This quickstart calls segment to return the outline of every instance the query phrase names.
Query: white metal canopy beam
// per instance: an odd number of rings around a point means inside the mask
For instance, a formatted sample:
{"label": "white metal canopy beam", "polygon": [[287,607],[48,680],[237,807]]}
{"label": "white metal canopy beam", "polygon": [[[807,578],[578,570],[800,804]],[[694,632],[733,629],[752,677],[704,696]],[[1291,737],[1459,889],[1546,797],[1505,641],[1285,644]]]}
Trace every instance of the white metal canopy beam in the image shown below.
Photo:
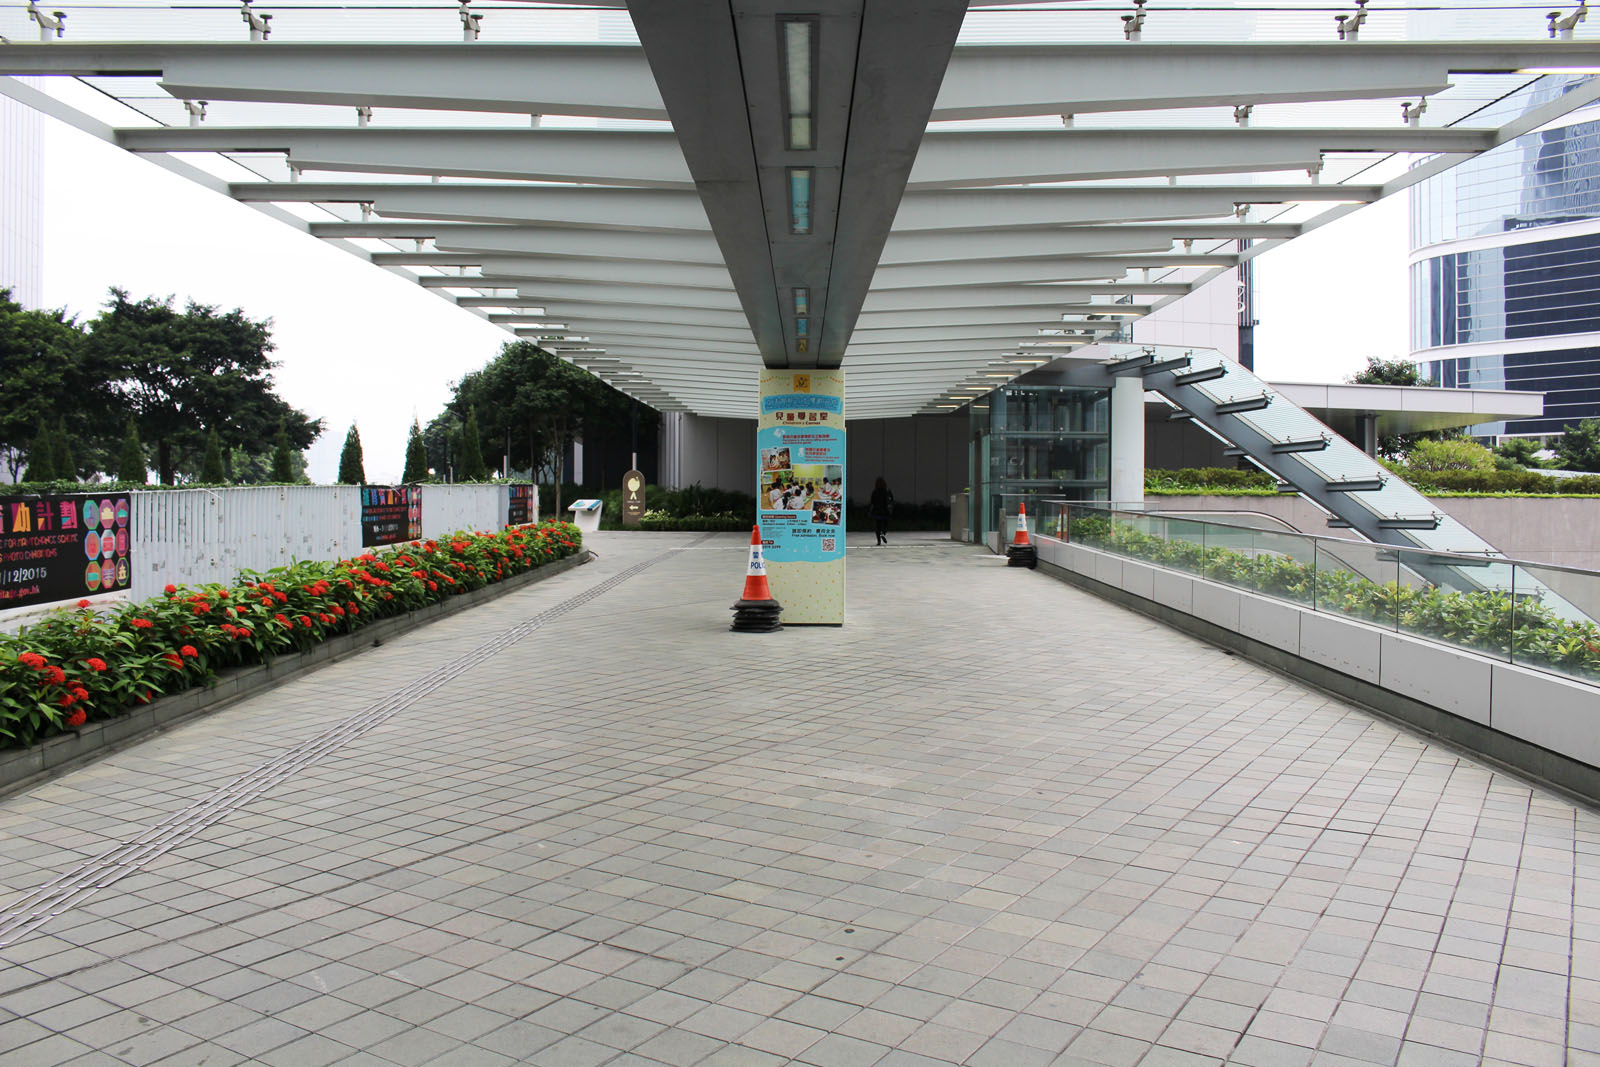
{"label": "white metal canopy beam", "polygon": [[908,190],[1196,174],[1222,174],[1256,171],[1303,170],[1320,166],[1324,154],[1332,152],[1386,152],[1477,153],[1492,147],[1492,130],[1408,127],[1370,129],[1192,128],[1077,128],[1048,131],[928,131],[908,181]]}
{"label": "white metal canopy beam", "polygon": [[[228,128],[217,121],[191,129],[112,130],[80,115],[68,121],[219,189],[171,152],[284,153],[294,173],[444,176],[455,181],[250,182],[230,187],[236,197],[390,269],[478,268],[475,274],[423,274],[419,284],[522,335],[535,337],[650,402],[712,413],[748,413],[763,321],[751,307],[775,301],[780,333],[792,270],[826,267],[813,299],[830,308],[836,281],[865,294],[843,320],[855,412],[904,415],[952,392],[1006,381],[1017,353],[1080,329],[1101,334],[1200,285],[1237,262],[1595,98],[1587,85],[1496,130],[1400,125],[1379,128],[1189,127],[1193,114],[1164,119],[1151,111],[1307,101],[1414,99],[1443,90],[1456,74],[1600,66],[1600,49],[1585,41],[1224,45],[1096,44],[962,46],[929,67],[932,35],[914,33],[925,4],[818,0],[833,51],[822,54],[819,127],[835,139],[813,157],[782,149],[771,7],[758,0],[639,0],[660,50],[633,46],[449,45],[87,45],[67,40],[44,46],[0,45],[0,73],[154,76],[179,98],[435,110],[517,115],[501,127],[389,126]],[[1328,153],[1435,153],[1435,159],[1377,186],[1283,181],[1297,171],[1316,171]],[[905,65],[942,74],[918,113],[936,120],[1029,116],[1052,120],[1049,130],[955,130],[905,125],[909,98],[884,79]],[[525,115],[661,120],[671,100],[656,84],[717,83],[710,110],[677,108],[677,130],[528,128]],[[840,245],[788,236],[783,169],[800,162],[819,166],[817,224],[851,239]],[[363,205],[364,221],[299,222],[293,204]],[[1293,223],[1245,222],[1251,204],[1319,206]],[[697,171],[681,149],[686,133],[720,163]],[[722,202],[721,178],[749,183],[744,197]],[[1055,116],[1097,113],[1105,117],[1059,129]],[[843,168],[879,153],[854,186]],[[706,62],[716,25],[725,63]],[[417,243],[358,247],[351,240]],[[1371,172],[1393,175],[1393,157]],[[1080,182],[1051,189],[1015,185]]]}
{"label": "white metal canopy beam", "polygon": [[691,189],[693,184],[672,131],[460,128],[249,128],[203,126],[119,129],[117,143],[132,152],[285,152],[289,163],[302,170],[444,176]]}
{"label": "white metal canopy beam", "polygon": [[1439,93],[1450,85],[1449,72],[1515,72],[1564,64],[1582,66],[1593,61],[1593,45],[1561,41],[1401,43],[1361,41],[1358,47],[1340,43],[1141,44],[1134,48],[1121,44],[972,45],[955,50],[931,118],[942,120],[1251,105],[1271,103],[1414,97]]}
{"label": "white metal canopy beam", "polygon": [[909,266],[880,267],[875,279],[874,292],[913,288],[1036,282],[1058,282],[1096,278],[1119,280],[1128,270],[1149,269],[1232,267],[1239,261],[1236,254],[1176,254],[1161,256],[1088,256],[1052,259],[990,260],[967,263],[952,262]]}
{"label": "white metal canopy beam", "polygon": [[378,215],[500,223],[544,223],[620,230],[705,231],[709,226],[699,200],[693,191],[603,187],[543,186],[518,183],[478,184],[457,182],[413,184],[370,182],[243,182],[230,185],[231,196],[246,203],[371,203]]}
{"label": "white metal canopy beam", "polygon": [[1373,202],[1381,196],[1380,187],[1339,184],[1323,185],[1241,185],[1185,186],[1156,185],[1128,186],[1029,187],[996,189],[907,190],[894,223],[895,232],[938,230],[970,230],[991,231],[1009,228],[1092,223],[1186,219],[1213,219],[1233,215],[1237,205],[1315,202]]}

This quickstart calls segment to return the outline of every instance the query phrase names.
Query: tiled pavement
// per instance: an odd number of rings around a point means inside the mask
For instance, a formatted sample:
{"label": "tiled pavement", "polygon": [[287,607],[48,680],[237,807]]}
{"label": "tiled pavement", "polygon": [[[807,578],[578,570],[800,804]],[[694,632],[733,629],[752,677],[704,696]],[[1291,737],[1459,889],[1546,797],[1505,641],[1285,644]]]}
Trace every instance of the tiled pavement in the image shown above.
{"label": "tiled pavement", "polygon": [[[967,547],[922,542],[852,550],[848,627],[736,636],[725,629],[744,569],[739,536],[600,535],[600,561],[400,639],[0,803],[0,941],[0,1064],[30,1064],[718,1064],[912,1067],[916,1064],[1600,1064],[1600,823],[1595,814],[1152,622]],[[512,627],[652,558],[657,561],[426,694],[415,685]],[[335,726],[325,753],[247,795],[249,774]],[[81,892],[45,894],[49,917],[17,902],[74,867]],[[384,718],[368,710],[399,689],[411,695]],[[94,859],[135,840],[125,867]]]}

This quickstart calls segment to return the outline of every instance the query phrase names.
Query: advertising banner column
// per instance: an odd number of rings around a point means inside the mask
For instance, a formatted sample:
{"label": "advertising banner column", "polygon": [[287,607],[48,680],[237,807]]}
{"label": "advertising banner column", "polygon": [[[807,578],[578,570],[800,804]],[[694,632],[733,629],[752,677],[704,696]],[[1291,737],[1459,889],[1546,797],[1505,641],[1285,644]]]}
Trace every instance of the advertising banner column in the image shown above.
{"label": "advertising banner column", "polygon": [[772,595],[781,603],[784,625],[805,624],[842,625],[845,612],[845,379],[843,370],[765,370],[761,372],[760,411],[758,426],[758,514]]}

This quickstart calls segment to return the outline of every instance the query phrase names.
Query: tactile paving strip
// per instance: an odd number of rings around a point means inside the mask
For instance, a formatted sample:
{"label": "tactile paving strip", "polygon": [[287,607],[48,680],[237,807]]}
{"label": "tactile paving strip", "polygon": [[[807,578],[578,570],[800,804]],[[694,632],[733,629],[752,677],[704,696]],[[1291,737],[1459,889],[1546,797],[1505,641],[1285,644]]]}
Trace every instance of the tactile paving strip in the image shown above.
{"label": "tactile paving strip", "polygon": [[0,913],[0,948],[14,943],[94,894],[181,844],[257,796],[376,727],[445,684],[494,657],[547,624],[602,595],[679,552],[708,540],[713,535],[706,535],[627,568],[563,602],[505,630],[484,643],[430,673],[391,692],[386,697],[238,777],[139,834],[90,859],[30,893]]}

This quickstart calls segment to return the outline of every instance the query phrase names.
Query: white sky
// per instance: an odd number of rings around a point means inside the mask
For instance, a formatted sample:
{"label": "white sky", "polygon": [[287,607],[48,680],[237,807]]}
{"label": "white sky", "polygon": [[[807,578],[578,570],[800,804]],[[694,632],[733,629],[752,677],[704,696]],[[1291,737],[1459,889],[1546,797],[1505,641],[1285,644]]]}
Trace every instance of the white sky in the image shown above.
{"label": "white sky", "polygon": [[[332,481],[345,434],[352,420],[360,427],[368,479],[379,483],[399,480],[406,436],[413,417],[430,420],[449,396],[448,383],[487,362],[510,335],[406,281],[52,119],[45,118],[45,304],[91,318],[115,284],[136,297],[169,295],[273,320],[278,391],[289,403],[325,421],[326,431],[307,454],[312,480]],[[1259,257],[1256,371],[1272,381],[1338,381],[1362,367],[1368,354],[1391,358],[1407,353],[1406,202],[1398,195]]]}

